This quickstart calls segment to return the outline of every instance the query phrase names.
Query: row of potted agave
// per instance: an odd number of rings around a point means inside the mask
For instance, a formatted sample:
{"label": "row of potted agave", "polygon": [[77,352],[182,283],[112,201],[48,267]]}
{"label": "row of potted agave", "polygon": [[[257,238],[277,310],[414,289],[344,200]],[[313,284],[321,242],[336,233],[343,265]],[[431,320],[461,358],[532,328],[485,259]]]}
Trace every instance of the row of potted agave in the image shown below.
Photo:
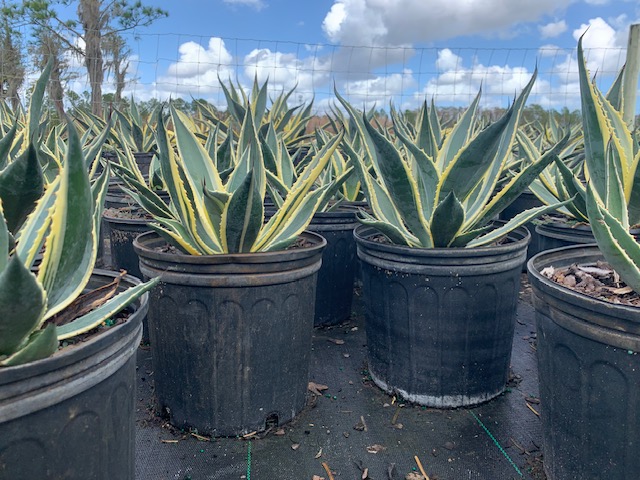
{"label": "row of potted agave", "polygon": [[[393,136],[384,134],[336,93],[350,117],[335,137],[322,139],[295,180],[275,167],[284,154],[278,136],[261,127],[264,105],[259,100],[233,106],[241,127],[232,153],[234,169],[219,170],[216,139],[203,145],[197,128],[182,113],[170,108],[172,132],[157,113],[157,167],[169,198],[161,198],[133,166],[115,166],[129,195],[152,216],[151,230],[134,240],[142,275],[158,282],[151,290],[148,314],[158,401],[176,425],[215,435],[235,435],[264,428],[267,421],[286,422],[302,409],[306,390],[315,298],[315,282],[326,240],[304,230],[316,212],[344,183],[353,167],[371,208],[357,213],[361,224],[354,233],[362,269],[370,373],[381,388],[422,404],[441,407],[471,406],[501,394],[508,374],[520,272],[530,234],[520,226],[543,213],[584,202],[602,253],[628,284],[638,291],[640,249],[628,232],[631,210],[623,200],[638,166],[629,133],[614,107],[590,82],[582,60],[581,77],[588,186],[576,183],[572,197],[522,213],[502,225],[492,220],[567,148],[565,138],[495,191],[517,136],[517,126],[534,78],[503,117],[481,131],[475,126],[477,99],[445,137],[432,111],[424,107],[415,126],[393,111]],[[535,257],[529,263],[539,327],[540,373],[545,433],[545,467],[550,478],[597,478],[605,461],[637,444],[635,379],[637,371],[637,311],[622,306],[622,321],[603,318],[618,308],[569,292],[538,273],[551,262],[558,267],[576,259],[555,250]],[[629,452],[619,464],[606,466],[607,478],[626,478],[637,469],[638,459]],[[340,158],[338,147],[347,159],[346,167],[318,188],[312,188],[327,166]],[[589,423],[612,435],[607,446],[586,429]],[[615,375],[615,399],[597,383]],[[558,387],[567,375],[579,380],[568,393]],[[268,191],[275,207],[270,218],[265,218],[264,200]],[[576,258],[591,261],[602,254],[593,247]],[[578,306],[591,315],[587,320],[571,318]],[[575,441],[576,434],[591,441],[594,451]],[[626,411],[614,410],[622,397]],[[610,357],[595,359],[597,348]],[[569,399],[578,392],[581,402]]]}
{"label": "row of potted agave", "polygon": [[49,65],[35,86],[27,116],[16,119],[0,140],[0,478],[134,478],[135,355],[142,331],[141,321],[147,309],[147,292],[158,280],[142,283],[139,279],[94,269],[98,247],[97,238],[109,173],[108,169],[91,185],[86,161],[98,156],[106,133],[84,147],[73,123],[53,128],[53,142],[41,139],[41,132],[47,130],[41,116],[44,93],[50,69]]}

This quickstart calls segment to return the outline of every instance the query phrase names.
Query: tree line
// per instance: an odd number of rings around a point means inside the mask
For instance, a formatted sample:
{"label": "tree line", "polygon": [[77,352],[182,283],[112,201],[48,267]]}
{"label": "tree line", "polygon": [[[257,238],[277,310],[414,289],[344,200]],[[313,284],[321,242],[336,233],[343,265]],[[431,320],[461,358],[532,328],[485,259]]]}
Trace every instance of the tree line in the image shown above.
{"label": "tree line", "polygon": [[60,118],[65,114],[64,95],[64,84],[74,78],[69,64],[70,54],[82,62],[86,68],[90,89],[90,110],[97,115],[103,115],[103,99],[102,88],[107,74],[113,78],[115,90],[112,100],[118,104],[122,101],[122,93],[126,85],[131,52],[122,34],[135,28],[147,26],[159,19],[168,16],[167,12],[159,8],[145,5],[141,1],[119,0],[26,0],[20,1],[2,0],[0,11],[0,98],[9,101],[15,109],[21,101],[18,94],[26,79],[26,66],[28,57],[38,69],[42,69],[50,61],[54,62],[48,86],[49,95]]}

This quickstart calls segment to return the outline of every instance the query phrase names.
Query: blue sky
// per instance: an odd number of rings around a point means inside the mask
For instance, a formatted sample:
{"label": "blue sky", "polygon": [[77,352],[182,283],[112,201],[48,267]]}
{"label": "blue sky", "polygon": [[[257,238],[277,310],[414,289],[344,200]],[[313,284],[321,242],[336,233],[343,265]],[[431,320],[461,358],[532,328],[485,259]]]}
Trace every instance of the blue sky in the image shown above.
{"label": "blue sky", "polygon": [[[256,74],[261,82],[268,78],[274,91],[291,88],[297,84],[296,99],[304,102],[314,98],[320,110],[329,103],[333,84],[352,101],[368,105],[387,106],[390,100],[404,107],[412,107],[433,96],[438,104],[468,104],[482,84],[484,106],[504,106],[529,79],[537,62],[540,72],[530,102],[556,108],[578,108],[575,51],[579,35],[589,27],[585,40],[590,68],[605,89],[624,62],[629,24],[640,22],[640,0],[316,0],[307,2],[288,0],[147,0],[147,4],[161,7],[169,11],[169,17],[137,32],[137,37],[128,37],[134,56],[130,73],[138,79],[129,84],[128,91],[143,100],[152,97],[203,97],[217,104],[223,103],[216,76],[249,85]],[[81,78],[75,88],[82,89]]]}

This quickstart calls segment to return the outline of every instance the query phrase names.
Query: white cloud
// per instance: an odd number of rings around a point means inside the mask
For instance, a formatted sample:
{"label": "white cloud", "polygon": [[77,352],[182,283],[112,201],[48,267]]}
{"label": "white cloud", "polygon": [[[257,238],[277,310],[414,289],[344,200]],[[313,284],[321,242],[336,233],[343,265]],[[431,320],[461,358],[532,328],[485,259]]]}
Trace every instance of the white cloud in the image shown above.
{"label": "white cloud", "polygon": [[257,11],[262,9],[267,5],[261,0],[223,0],[225,4],[236,5],[247,6],[255,8]]}
{"label": "white cloud", "polygon": [[[589,20],[588,24],[583,24],[572,32],[576,43],[583,34],[583,45],[588,67],[592,74],[597,72],[601,75],[614,75],[624,65],[626,54],[626,27],[618,31],[600,17]],[[572,75],[577,75],[577,63],[574,57],[566,59],[563,64],[559,65],[559,69]]]}
{"label": "white cloud", "polygon": [[260,84],[269,79],[270,92],[277,94],[283,91],[288,91],[295,87],[295,97],[296,102],[310,101],[317,89],[327,84],[330,78],[330,70],[322,58],[313,56],[302,59],[291,53],[273,52],[269,49],[255,49],[245,56],[243,61],[245,78],[250,82],[256,75]]}
{"label": "white cloud", "polygon": [[568,28],[566,22],[563,20],[556,22],[552,22],[538,27],[542,39],[556,37],[565,32]]}
{"label": "white cloud", "polygon": [[[483,106],[493,107],[495,106],[506,107],[531,79],[533,73],[524,67],[512,67],[508,65],[485,65],[475,62],[470,66],[465,65],[464,59],[449,49],[439,50],[436,65],[438,75],[429,80],[420,93],[416,93],[416,99],[430,98],[434,97],[437,103],[452,102],[466,105],[473,99],[481,88],[483,92],[481,102]],[[538,95],[549,89],[549,82],[538,78],[532,90],[532,95]]]}
{"label": "white cloud", "polygon": [[590,4],[588,5],[599,6],[606,5],[610,3],[609,0],[585,0],[585,3]]}
{"label": "white cloud", "polygon": [[229,78],[234,76],[235,68],[233,64],[233,57],[227,49],[223,40],[216,37],[211,37],[206,48],[198,43],[191,41],[182,44],[178,47],[179,57],[177,61],[169,65],[165,74],[158,77],[154,85],[154,94],[164,99],[171,95],[187,97],[191,95],[198,97],[208,94],[220,92],[218,77],[225,81]]}
{"label": "white cloud", "polygon": [[394,97],[405,95],[416,87],[416,82],[411,70],[407,69],[400,73],[395,73],[388,75],[382,75],[367,79],[345,82],[340,89],[341,94],[343,95],[354,105],[368,109],[374,106],[381,108],[388,108],[390,100]]}
{"label": "white cloud", "polygon": [[331,42],[347,45],[391,45],[410,44],[420,41],[442,40],[462,35],[491,34],[513,27],[516,23],[533,21],[544,14],[550,14],[570,4],[572,0],[488,0],[483,1],[455,0],[432,0],[428,2],[421,0],[336,0],[324,19],[323,30]]}

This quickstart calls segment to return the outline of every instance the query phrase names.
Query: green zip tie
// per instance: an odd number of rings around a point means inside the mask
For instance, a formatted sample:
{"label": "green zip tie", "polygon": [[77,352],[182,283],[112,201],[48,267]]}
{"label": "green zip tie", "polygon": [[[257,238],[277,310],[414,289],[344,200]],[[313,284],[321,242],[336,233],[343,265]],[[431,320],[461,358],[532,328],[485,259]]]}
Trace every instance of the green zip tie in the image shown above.
{"label": "green zip tie", "polygon": [[522,473],[518,467],[499,443],[489,430],[473,411],[469,410],[469,412],[492,440],[497,447],[510,464],[515,470],[520,477],[524,477]]}
{"label": "green zip tie", "polygon": [[247,465],[246,476],[246,480],[250,480],[251,478],[251,441],[248,441],[247,454]]}

